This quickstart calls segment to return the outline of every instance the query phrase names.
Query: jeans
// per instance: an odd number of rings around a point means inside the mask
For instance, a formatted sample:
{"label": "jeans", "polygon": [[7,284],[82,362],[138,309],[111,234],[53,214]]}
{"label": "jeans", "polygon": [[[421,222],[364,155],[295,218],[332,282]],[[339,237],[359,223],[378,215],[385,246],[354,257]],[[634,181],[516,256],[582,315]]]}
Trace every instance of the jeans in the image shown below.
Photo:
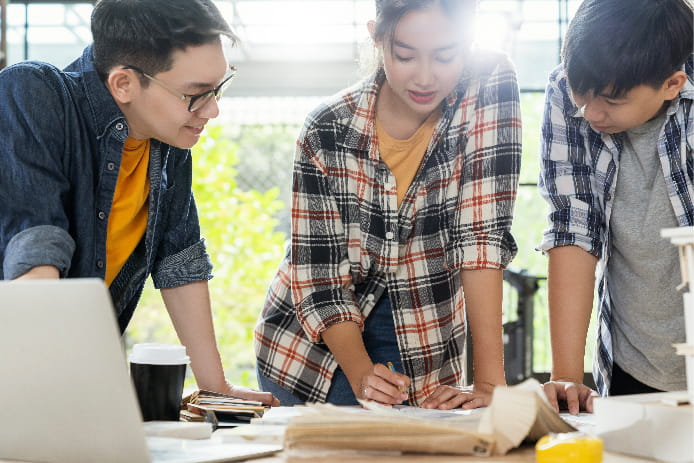
{"label": "jeans", "polygon": [[[390,301],[386,292],[375,306],[365,321],[364,330],[362,336],[367,352],[373,362],[385,364],[390,361],[397,372],[403,372],[394,326]],[[357,405],[358,403],[344,372],[338,367],[335,371],[327,397],[325,402],[337,405]],[[302,401],[291,393],[263,375],[260,371],[256,370],[259,385],[262,391],[270,392],[281,401],[282,406],[302,405]]]}

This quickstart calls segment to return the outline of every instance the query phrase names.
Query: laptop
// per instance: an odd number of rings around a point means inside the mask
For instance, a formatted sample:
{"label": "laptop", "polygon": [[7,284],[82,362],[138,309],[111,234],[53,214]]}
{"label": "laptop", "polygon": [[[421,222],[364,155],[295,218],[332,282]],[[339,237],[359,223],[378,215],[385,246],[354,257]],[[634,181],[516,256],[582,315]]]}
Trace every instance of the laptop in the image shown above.
{"label": "laptop", "polygon": [[0,458],[45,462],[131,462],[136,463],[169,462],[195,463],[235,461],[270,455],[280,450],[281,446],[268,444],[227,444],[217,441],[196,441],[168,438],[147,438],[133,386],[131,382],[110,296],[101,279],[68,279],[60,280],[0,281],[0,433]]}

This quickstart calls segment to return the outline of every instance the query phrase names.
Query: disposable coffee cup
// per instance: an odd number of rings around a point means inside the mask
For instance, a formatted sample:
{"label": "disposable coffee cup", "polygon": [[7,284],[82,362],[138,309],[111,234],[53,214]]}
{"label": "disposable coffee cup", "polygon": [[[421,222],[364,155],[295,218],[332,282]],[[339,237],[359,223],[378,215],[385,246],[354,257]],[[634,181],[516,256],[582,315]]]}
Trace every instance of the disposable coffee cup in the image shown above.
{"label": "disposable coffee cup", "polygon": [[177,345],[145,343],[147,344],[135,344],[129,357],[131,378],[135,388],[144,421],[162,420],[167,421],[178,421],[186,367],[191,362],[187,355],[185,346]]}

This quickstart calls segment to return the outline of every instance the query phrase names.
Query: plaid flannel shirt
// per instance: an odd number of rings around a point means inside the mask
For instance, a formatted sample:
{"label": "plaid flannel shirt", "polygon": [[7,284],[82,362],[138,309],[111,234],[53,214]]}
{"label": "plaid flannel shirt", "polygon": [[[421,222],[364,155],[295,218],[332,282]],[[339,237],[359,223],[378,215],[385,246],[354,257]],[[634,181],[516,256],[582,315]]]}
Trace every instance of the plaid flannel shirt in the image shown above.
{"label": "plaid flannel shirt", "polygon": [[258,366],[263,374],[305,401],[325,401],[337,363],[321,337],[321,333],[334,324],[350,321],[362,326],[380,296],[390,297],[397,340],[405,373],[413,380],[409,393],[410,404],[420,402],[441,384],[461,384],[464,370],[465,319],[461,269],[503,269],[518,251],[510,231],[521,158],[521,128],[519,94],[514,69],[504,56],[477,54],[452,94],[442,102],[442,113],[420,167],[399,209],[394,177],[379,155],[375,129],[375,105],[379,89],[385,78],[382,70],[320,106],[309,115],[298,140],[294,165],[291,244],[269,291],[254,337]]}
{"label": "plaid flannel shirt", "polygon": [[[546,92],[544,117],[542,127],[541,169],[539,182],[540,192],[550,205],[549,226],[545,231],[539,249],[546,251],[558,246],[576,245],[599,258],[598,311],[598,329],[597,354],[594,360],[593,373],[598,390],[604,396],[609,391],[613,360],[611,332],[612,309],[606,272],[611,250],[609,226],[620,156],[624,145],[623,134],[608,135],[594,131],[582,116],[570,95],[564,70],[561,65],[551,73]],[[689,78],[677,98],[671,102],[667,110],[667,122],[657,141],[657,148],[671,203],[680,226],[694,226],[694,114],[691,110],[694,93],[693,63],[691,55],[683,68]]]}

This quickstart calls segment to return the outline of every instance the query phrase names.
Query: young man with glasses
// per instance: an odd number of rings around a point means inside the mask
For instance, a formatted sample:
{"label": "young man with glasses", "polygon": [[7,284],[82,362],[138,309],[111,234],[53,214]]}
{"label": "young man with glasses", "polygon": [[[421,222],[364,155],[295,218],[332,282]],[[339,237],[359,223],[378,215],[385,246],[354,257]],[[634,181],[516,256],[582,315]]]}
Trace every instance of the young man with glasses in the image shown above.
{"label": "young man with glasses", "polygon": [[197,212],[191,189],[192,171],[190,148],[195,145],[208,121],[219,114],[217,101],[235,73],[223,54],[222,37],[236,38],[211,0],[100,0],[91,14],[93,42],[82,55],[62,71],[46,63],[22,62],[0,72],[0,168],[0,262],[0,279],[95,277],[104,279],[110,290],[121,331],[126,329],[149,274],[160,291],[180,340],[187,347],[198,387],[277,404],[270,394],[234,387],[226,382],[215,340],[207,282],[211,277],[212,266],[200,233]]}

